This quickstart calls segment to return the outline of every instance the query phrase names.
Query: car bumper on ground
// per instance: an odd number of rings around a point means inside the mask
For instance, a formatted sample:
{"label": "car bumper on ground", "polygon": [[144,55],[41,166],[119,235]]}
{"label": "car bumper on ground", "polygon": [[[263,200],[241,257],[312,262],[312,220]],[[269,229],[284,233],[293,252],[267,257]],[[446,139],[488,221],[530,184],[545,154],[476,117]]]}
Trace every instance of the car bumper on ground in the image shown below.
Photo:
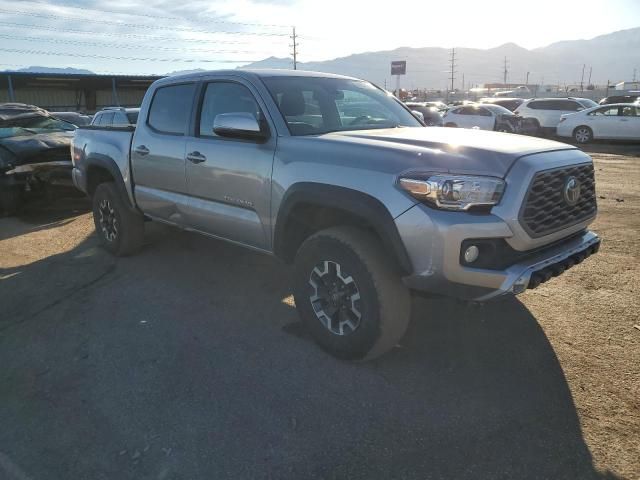
{"label": "car bumper on ground", "polygon": [[[396,225],[405,244],[414,269],[412,274],[403,278],[404,283],[413,290],[445,295],[466,300],[484,302],[501,296],[521,293],[563,273],[567,269],[580,262],[597,251],[601,240],[596,234],[585,229],[574,231],[568,228],[566,237],[530,250],[516,251],[505,242],[514,233],[502,219],[494,215],[472,215],[438,211],[429,209],[427,216],[422,205],[418,205],[396,219]],[[494,250],[492,264],[476,268],[464,264],[463,253],[469,243],[504,242],[504,251]]]}

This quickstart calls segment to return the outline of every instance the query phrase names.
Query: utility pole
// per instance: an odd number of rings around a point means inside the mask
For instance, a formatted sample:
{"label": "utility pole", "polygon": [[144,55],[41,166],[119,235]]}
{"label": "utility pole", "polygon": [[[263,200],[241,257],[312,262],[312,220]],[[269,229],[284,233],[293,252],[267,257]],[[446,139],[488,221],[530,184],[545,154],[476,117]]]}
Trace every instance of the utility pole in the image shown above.
{"label": "utility pole", "polygon": [[463,72],[462,77],[462,91],[464,95],[465,89],[465,75]]}
{"label": "utility pole", "polygon": [[503,80],[503,86],[506,88],[508,72],[508,65],[507,58],[505,55],[504,59],[504,63]]}
{"label": "utility pole", "polygon": [[584,63],[583,65],[581,79],[580,86],[580,90],[582,91],[584,90],[583,86],[584,82],[584,75],[586,66]]}
{"label": "utility pole", "polygon": [[592,68],[592,66],[590,66],[589,74],[588,79],[587,86],[591,85]]}
{"label": "utility pole", "polygon": [[529,77],[530,73],[528,70],[526,73],[526,79],[525,86],[528,86],[529,82]]}
{"label": "utility pole", "polygon": [[297,41],[296,28],[294,25],[292,28],[292,36],[289,37],[292,39],[293,44],[289,46],[293,48],[292,56],[293,54],[293,69],[297,71],[297,59],[298,51],[297,49],[299,45]]}
{"label": "utility pole", "polygon": [[450,88],[448,93],[447,94],[447,100],[451,91],[452,93],[454,90],[455,73],[456,73],[455,67],[457,66],[455,62],[455,48],[452,48],[451,51],[450,64],[450,68],[449,72],[450,76],[449,78],[450,82]]}

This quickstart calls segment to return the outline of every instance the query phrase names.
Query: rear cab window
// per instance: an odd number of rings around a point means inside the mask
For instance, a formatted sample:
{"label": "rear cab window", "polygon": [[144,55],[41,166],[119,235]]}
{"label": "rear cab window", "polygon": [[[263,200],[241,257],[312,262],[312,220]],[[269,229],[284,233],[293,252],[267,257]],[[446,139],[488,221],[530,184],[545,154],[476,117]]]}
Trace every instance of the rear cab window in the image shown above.
{"label": "rear cab window", "polygon": [[155,132],[170,135],[184,135],[188,125],[192,107],[194,95],[196,87],[195,83],[169,85],[164,87],[159,87],[155,92],[149,110],[147,121],[148,126]]}

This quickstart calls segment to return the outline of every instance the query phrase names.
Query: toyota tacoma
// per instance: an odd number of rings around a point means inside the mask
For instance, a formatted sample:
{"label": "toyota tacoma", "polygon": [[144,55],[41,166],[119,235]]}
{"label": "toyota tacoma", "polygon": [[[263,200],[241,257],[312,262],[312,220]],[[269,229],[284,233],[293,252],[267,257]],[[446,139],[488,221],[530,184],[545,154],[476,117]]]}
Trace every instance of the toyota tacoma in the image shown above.
{"label": "toyota tacoma", "polygon": [[520,293],[562,273],[598,250],[600,239],[587,228],[597,214],[592,158],[573,146],[547,140],[495,132],[434,127],[426,128],[403,104],[383,90],[364,80],[320,73],[270,70],[209,72],[158,79],[145,95],[136,127],[79,127],[72,144],[74,185],[92,197],[95,226],[103,246],[118,256],[137,252],[143,242],[145,220],[158,221],[238,244],[294,264],[294,302],[301,318],[320,347],[341,358],[366,359],[380,355],[398,343],[409,323],[411,291],[445,295],[480,302]]}

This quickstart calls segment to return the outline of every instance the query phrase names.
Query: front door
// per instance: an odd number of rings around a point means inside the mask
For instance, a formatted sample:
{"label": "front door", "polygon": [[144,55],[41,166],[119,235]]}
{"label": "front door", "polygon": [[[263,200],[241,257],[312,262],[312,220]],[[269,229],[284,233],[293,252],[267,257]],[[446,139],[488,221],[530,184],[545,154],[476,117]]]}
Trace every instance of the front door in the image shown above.
{"label": "front door", "polygon": [[209,234],[261,249],[270,250],[270,210],[271,174],[276,143],[275,130],[271,127],[271,134],[267,140],[258,140],[223,137],[216,135],[213,130],[214,121],[217,115],[227,113],[251,113],[262,122],[266,122],[258,95],[250,84],[237,80],[212,80],[204,84],[194,134],[186,140],[186,165],[187,185],[190,197],[188,221],[190,227]]}
{"label": "front door", "polygon": [[145,213],[153,217],[181,225],[184,218],[184,208],[188,200],[185,172],[185,136],[188,131],[189,123],[196,87],[195,83],[185,83],[158,88],[155,92],[149,108],[148,117],[139,121],[135,131],[131,149],[131,160],[135,190],[136,202]]}

